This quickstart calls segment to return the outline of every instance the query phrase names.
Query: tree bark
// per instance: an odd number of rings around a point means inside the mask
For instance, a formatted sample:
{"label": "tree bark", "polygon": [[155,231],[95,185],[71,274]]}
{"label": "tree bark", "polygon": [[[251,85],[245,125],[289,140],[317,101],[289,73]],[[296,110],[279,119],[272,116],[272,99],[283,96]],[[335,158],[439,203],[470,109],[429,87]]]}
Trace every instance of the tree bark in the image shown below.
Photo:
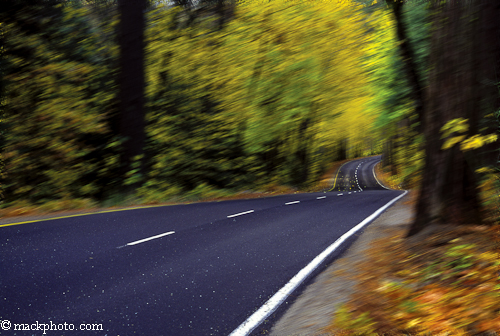
{"label": "tree bark", "polygon": [[424,125],[424,110],[425,106],[424,104],[425,98],[422,78],[418,71],[415,55],[403,20],[403,0],[386,0],[386,2],[391,8],[395,18],[397,37],[399,44],[399,49],[404,68],[411,91],[411,97],[414,103],[415,108],[415,112],[417,116],[417,126],[413,128],[419,132],[422,132]]}
{"label": "tree bark", "polygon": [[[123,152],[121,157],[122,171],[124,177],[131,169],[134,158],[144,154],[145,132],[144,89],[145,85],[144,72],[144,34],[145,22],[144,13],[147,4],[147,0],[119,0],[120,22],[118,37],[119,38],[120,52],[119,103],[119,131],[124,140],[123,147]],[[125,188],[128,193],[138,186],[137,182]],[[141,159],[140,166],[141,173],[143,169],[143,164]]]}
{"label": "tree bark", "polygon": [[498,3],[476,0],[469,3],[461,2],[433,3],[433,27],[431,39],[431,66],[424,119],[425,153],[425,162],[422,184],[418,200],[416,217],[407,236],[414,235],[431,224],[477,224],[481,223],[477,190],[477,182],[474,170],[477,164],[472,160],[467,158],[457,145],[445,150],[441,149],[444,141],[441,137],[441,128],[449,121],[456,118],[468,119],[470,127],[468,136],[477,133],[479,120],[487,113],[491,113],[491,108],[485,108],[484,100],[492,100],[492,91],[482,90],[479,84],[485,80],[485,76],[495,76],[496,68],[483,69],[484,64],[492,65],[497,64],[500,55],[498,47],[484,46],[489,42],[498,45],[498,41],[485,41],[485,30],[489,30],[489,36],[496,36],[498,40],[500,9]]}
{"label": "tree bark", "polygon": [[[475,58],[474,60],[478,77],[475,86],[480,98],[481,108],[485,110],[487,115],[500,109],[500,26],[499,22],[500,18],[500,2],[496,1],[488,1],[481,4],[482,8],[478,14],[477,37],[474,41]],[[479,164],[486,166],[498,165],[500,160],[499,152],[500,140],[486,146],[478,159]],[[492,134],[498,132],[499,120],[493,115],[492,115],[479,124],[479,131],[483,134]]]}
{"label": "tree bark", "polygon": [[345,138],[341,140],[340,141],[338,145],[337,158],[337,160],[341,161],[347,159],[347,139]]}

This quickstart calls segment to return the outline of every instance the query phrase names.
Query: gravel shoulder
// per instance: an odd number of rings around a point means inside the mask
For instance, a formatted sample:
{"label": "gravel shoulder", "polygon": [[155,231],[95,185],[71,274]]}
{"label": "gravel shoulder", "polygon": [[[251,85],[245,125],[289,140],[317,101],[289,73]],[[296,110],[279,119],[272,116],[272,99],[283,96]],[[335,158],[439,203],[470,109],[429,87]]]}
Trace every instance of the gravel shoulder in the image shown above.
{"label": "gravel shoulder", "polygon": [[406,230],[409,225],[414,214],[412,206],[407,204],[408,194],[380,215],[375,221],[371,223],[345,253],[342,258],[335,261],[324,271],[317,276],[312,284],[307,287],[280,319],[276,322],[271,330],[270,335],[275,336],[313,336],[328,335],[322,330],[329,325],[339,304],[346,302],[354,291],[355,283],[352,278],[356,273],[356,266],[365,258],[367,250],[372,242],[389,236],[396,230]]}

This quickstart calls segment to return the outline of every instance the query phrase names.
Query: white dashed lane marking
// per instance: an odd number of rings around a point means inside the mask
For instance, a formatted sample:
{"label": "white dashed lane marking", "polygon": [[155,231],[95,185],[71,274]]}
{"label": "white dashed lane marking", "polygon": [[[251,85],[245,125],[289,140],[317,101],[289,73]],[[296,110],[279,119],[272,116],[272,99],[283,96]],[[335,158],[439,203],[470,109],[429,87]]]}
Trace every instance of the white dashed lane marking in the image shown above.
{"label": "white dashed lane marking", "polygon": [[358,165],[355,170],[355,177],[356,183],[358,187],[360,190],[361,192],[362,190],[362,188],[360,187],[357,173],[359,168],[362,164],[364,162],[362,162],[359,164]]}
{"label": "white dashed lane marking", "polygon": [[[127,246],[131,246],[151,240],[163,237],[169,235],[176,233],[174,232],[176,231],[172,231],[150,237],[136,241],[126,244]],[[253,211],[255,210],[251,210],[247,211],[231,215],[228,215],[227,218],[231,218],[251,213],[255,212]],[[356,183],[358,186],[360,190],[359,191],[363,191],[363,190],[359,185],[358,177],[357,174],[358,170],[361,165],[361,162],[357,167],[355,171],[355,175]],[[285,203],[285,205],[288,205],[300,203],[300,201],[293,201]],[[320,196],[322,197],[318,197],[315,199],[324,199],[327,197],[325,196]],[[341,193],[340,193],[336,196],[341,196],[345,194]],[[352,192],[348,192],[349,195]],[[353,191],[355,193],[358,191]]]}
{"label": "white dashed lane marking", "polygon": [[176,231],[172,231],[168,232],[154,236],[143,239],[126,244],[128,246],[130,246],[145,242],[150,240],[155,239],[168,235],[174,234],[175,232]]}
{"label": "white dashed lane marking", "polygon": [[242,215],[248,214],[254,212],[254,210],[251,210],[247,211],[231,215],[228,215],[227,218],[230,218]]}

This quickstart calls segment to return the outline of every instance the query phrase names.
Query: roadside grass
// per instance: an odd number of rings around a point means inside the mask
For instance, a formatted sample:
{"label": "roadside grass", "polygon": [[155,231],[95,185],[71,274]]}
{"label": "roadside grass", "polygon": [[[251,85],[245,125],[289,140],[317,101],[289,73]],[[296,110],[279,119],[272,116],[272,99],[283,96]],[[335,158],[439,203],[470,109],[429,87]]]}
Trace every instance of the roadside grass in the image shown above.
{"label": "roadside grass", "polygon": [[[481,189],[484,202],[488,202],[484,208],[487,223],[497,225],[467,226],[433,226],[424,231],[416,237],[405,239],[406,228],[398,227],[391,229],[391,237],[373,242],[358,269],[358,273],[352,280],[356,282],[356,290],[348,302],[339,307],[325,333],[340,335],[498,335],[500,331],[500,227],[498,220],[498,190],[495,186],[496,179],[484,179]],[[417,193],[413,190],[405,202],[415,205]],[[393,186],[385,174],[377,174],[383,184]]]}

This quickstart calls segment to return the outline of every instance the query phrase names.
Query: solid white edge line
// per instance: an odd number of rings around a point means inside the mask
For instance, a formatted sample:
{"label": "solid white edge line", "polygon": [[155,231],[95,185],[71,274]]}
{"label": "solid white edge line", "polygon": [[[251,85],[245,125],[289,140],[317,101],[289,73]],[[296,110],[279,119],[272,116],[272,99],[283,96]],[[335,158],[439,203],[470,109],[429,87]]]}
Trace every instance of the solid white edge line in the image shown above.
{"label": "solid white edge line", "polygon": [[325,196],[320,196],[322,197],[317,197],[317,199],[323,199],[327,197]]}
{"label": "solid white edge line", "polygon": [[285,205],[296,204],[296,203],[300,203],[300,201],[293,201],[291,202],[285,203]]}
{"label": "solid white edge line", "polygon": [[403,194],[393,199],[379,209],[339,238],[320,254],[316,257],[304,268],[298,273],[283,287],[275,294],[261,307],[249,317],[236,329],[228,336],[247,336],[271,314],[275,311],[278,306],[317,268],[320,264],[344,242],[348,238],[364,226],[368,224],[387,208],[407,194],[407,190]]}
{"label": "solid white edge line", "polygon": [[228,215],[227,218],[230,218],[246,214],[254,212],[254,210],[250,210],[248,211],[239,213],[231,215]]}
{"label": "solid white edge line", "polygon": [[168,235],[176,233],[174,232],[176,231],[171,231],[169,232],[168,232],[154,236],[150,237],[140,240],[136,241],[126,244],[126,245],[130,246],[138,244],[144,242],[154,239],[162,237]]}

